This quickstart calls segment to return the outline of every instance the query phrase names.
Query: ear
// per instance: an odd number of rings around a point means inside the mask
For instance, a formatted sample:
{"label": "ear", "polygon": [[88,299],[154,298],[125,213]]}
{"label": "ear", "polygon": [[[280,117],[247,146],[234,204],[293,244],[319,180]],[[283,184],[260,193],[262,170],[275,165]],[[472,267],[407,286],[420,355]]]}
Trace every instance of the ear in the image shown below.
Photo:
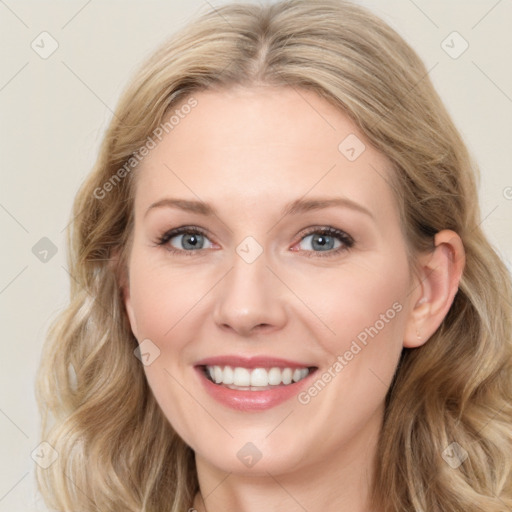
{"label": "ear", "polygon": [[110,259],[110,264],[117,276],[122,298],[127,316],[134,336],[138,339],[137,329],[135,316],[131,300],[129,273],[127,264],[123,264],[122,259],[118,250],[116,250]]}
{"label": "ear", "polygon": [[458,234],[450,230],[442,230],[435,235],[434,242],[434,250],[425,255],[420,256],[419,267],[419,274],[415,283],[414,298],[415,303],[407,322],[403,345],[408,348],[415,348],[421,346],[431,337],[441,324],[452,304],[458,288],[465,264],[465,253],[462,241]]}

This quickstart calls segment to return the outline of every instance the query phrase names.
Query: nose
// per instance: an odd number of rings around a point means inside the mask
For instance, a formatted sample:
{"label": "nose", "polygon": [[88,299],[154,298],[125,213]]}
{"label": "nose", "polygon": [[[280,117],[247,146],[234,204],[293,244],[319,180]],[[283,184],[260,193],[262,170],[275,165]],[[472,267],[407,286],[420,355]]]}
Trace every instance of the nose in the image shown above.
{"label": "nose", "polygon": [[248,263],[235,253],[233,260],[233,266],[230,271],[216,288],[216,298],[214,310],[214,321],[221,329],[234,332],[241,336],[246,337],[256,333],[269,333],[281,329],[286,325],[287,317],[285,302],[286,289],[273,272],[267,267],[265,255],[261,254],[255,262]]}

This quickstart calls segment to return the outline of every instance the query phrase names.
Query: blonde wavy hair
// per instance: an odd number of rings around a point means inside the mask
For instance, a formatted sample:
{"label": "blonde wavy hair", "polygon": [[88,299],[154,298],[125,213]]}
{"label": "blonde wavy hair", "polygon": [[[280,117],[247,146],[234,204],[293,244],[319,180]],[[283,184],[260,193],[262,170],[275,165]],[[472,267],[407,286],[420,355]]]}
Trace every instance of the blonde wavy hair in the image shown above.
{"label": "blonde wavy hair", "polygon": [[[98,192],[143,145],[174,108],[202,90],[260,83],[311,90],[350,116],[366,138],[393,163],[396,193],[410,254],[431,249],[435,232],[451,228],[462,237],[467,261],[456,299],[439,329],[422,348],[404,350],[386,401],[385,417],[379,444],[372,499],[375,510],[388,512],[501,512],[512,509],[512,371],[511,280],[508,271],[482,232],[476,185],[476,169],[461,138],[433,86],[419,57],[391,27],[363,8],[342,0],[288,0],[268,5],[230,3],[203,15],[164,44],[140,69],[121,98],[105,136],[95,166],[76,197],[69,237],[70,304],[54,323],[45,343],[35,389],[42,417],[42,437],[58,451],[58,459],[47,469],[37,468],[38,486],[48,506],[63,511],[182,512],[191,507],[198,485],[193,451],[178,437],[156,403],[134,351],[137,346],[125,314],[121,289],[133,226],[134,170],[113,183],[105,197]],[[455,470],[442,459],[443,451],[455,441],[468,453],[468,458]]]}

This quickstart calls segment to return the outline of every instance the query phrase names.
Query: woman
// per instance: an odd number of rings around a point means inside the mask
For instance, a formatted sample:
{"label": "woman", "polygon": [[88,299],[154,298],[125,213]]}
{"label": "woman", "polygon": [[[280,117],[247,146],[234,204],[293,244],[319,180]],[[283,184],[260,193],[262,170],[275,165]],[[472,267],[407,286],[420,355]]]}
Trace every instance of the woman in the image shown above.
{"label": "woman", "polygon": [[511,278],[481,231],[474,170],[467,151],[415,52],[389,27],[367,11],[348,2],[291,0],[269,6],[229,4],[195,21],[150,58],[124,93],[104,140],[96,166],[76,198],[70,243],[71,303],[50,332],[39,374],[38,396],[43,414],[43,437],[59,454],[55,464],[38,471],[38,481],[49,506],[62,510],[143,511],[318,510],[390,512],[502,511],[512,508],[511,464]]}

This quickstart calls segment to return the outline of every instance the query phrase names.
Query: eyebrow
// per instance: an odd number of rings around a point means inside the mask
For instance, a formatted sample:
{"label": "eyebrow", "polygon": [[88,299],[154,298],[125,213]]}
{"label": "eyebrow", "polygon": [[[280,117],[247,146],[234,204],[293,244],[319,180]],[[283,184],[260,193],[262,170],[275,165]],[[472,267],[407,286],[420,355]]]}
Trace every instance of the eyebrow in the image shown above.
{"label": "eyebrow", "polygon": [[346,197],[334,197],[330,198],[318,197],[320,198],[304,199],[298,199],[285,206],[282,212],[282,216],[292,215],[332,207],[342,207],[352,209],[364,214],[373,219],[374,217],[371,211],[362,205]]}
{"label": "eyebrow", "polygon": [[[282,217],[333,207],[340,207],[349,208],[364,214],[373,219],[375,218],[371,211],[357,202],[345,197],[316,197],[318,198],[306,199],[300,198],[286,205],[281,212]],[[214,207],[204,202],[200,201],[171,198],[164,198],[148,206],[145,216],[153,209],[166,207],[180,209],[188,212],[206,216],[218,216],[217,212]]]}

